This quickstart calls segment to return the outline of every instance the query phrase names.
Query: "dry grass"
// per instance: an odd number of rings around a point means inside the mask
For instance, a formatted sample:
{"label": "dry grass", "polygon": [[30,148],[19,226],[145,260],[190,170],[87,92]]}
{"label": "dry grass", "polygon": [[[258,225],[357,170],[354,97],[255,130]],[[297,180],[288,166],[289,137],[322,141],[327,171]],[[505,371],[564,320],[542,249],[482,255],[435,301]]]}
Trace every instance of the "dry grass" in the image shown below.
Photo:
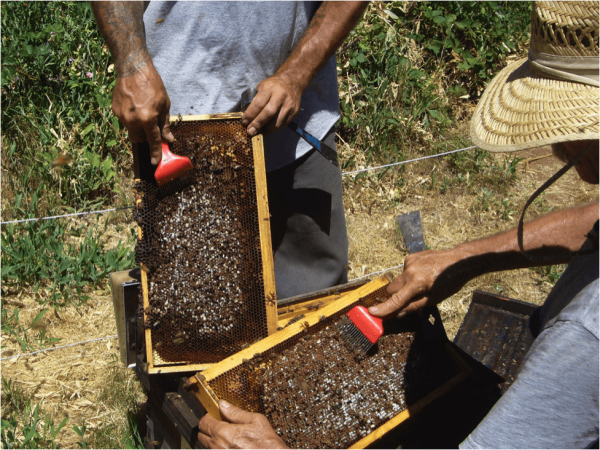
{"label": "dry grass", "polygon": [[[381,181],[374,175],[355,181],[344,177],[345,200],[350,248],[350,279],[401,264],[407,252],[395,221],[397,216],[417,209],[421,211],[425,241],[431,249],[447,249],[467,240],[476,239],[514,227],[519,215],[514,213],[510,220],[500,220],[495,208],[477,215],[472,210],[478,201],[477,184],[452,187],[444,195],[437,189],[428,189],[432,173],[444,174],[447,162],[436,159],[407,165],[404,174],[392,169]],[[48,412],[53,414],[56,423],[67,414],[71,419],[59,436],[59,445],[68,448],[76,447],[80,439],[71,428],[84,420],[90,431],[123,428],[125,420],[123,405],[106,390],[115,379],[127,388],[123,398],[142,404],[145,395],[132,371],[115,367],[119,351],[117,338],[106,340],[2,362],[2,375],[21,385]],[[529,270],[519,270],[486,275],[475,280],[439,306],[448,335],[453,338],[467,310],[473,289],[502,293],[506,296],[540,304],[552,287],[539,273]],[[110,290],[106,288],[91,292],[91,299],[84,306],[63,308],[59,315],[48,312],[42,321],[49,336],[61,338],[60,345],[116,334]],[[584,184],[572,170],[550,188],[532,215],[598,200],[598,187]],[[509,198],[517,211],[532,192],[561,165],[552,158],[543,158],[526,166],[523,162],[518,165],[517,182],[502,188],[501,197]],[[23,291],[3,297],[10,311],[17,306],[21,312],[21,323],[29,324],[41,308],[30,293]],[[115,218],[108,228],[106,236],[113,245],[120,239],[126,240],[132,223],[127,221],[129,211]],[[20,354],[20,349],[16,341],[8,336],[2,335],[2,357]],[[548,153],[547,149],[540,149],[520,155],[528,158]],[[343,156],[359,152],[341,144]],[[399,183],[400,176],[407,180],[406,184]]]}
{"label": "dry grass", "polygon": [[[420,210],[422,219],[424,239],[427,246],[435,250],[448,249],[466,241],[478,239],[505,231],[516,226],[523,205],[528,197],[547,179],[562,166],[554,157],[546,157],[527,164],[525,160],[518,164],[517,181],[506,187],[500,189],[500,198],[507,198],[515,211],[508,220],[500,220],[498,211],[492,207],[489,211],[477,213],[472,210],[478,203],[479,191],[475,182],[470,186],[450,188],[446,194],[440,194],[439,190],[426,189],[433,172],[444,173],[445,163],[440,160],[419,162],[408,165],[405,174],[390,171],[381,181],[374,176],[356,181],[344,179],[345,199],[350,247],[350,279],[401,264],[408,253],[397,226],[396,217],[415,210]],[[456,294],[439,305],[449,339],[454,337],[468,308],[473,290],[478,289],[537,304],[542,303],[552,287],[538,272],[527,269],[487,274],[472,281]],[[580,180],[575,171],[571,170],[543,194],[543,199],[527,211],[528,221],[543,213],[592,202],[598,200],[598,186],[589,185]],[[549,154],[548,147],[524,152],[520,156],[527,159]],[[412,181],[399,189],[397,181],[400,176]],[[493,155],[500,163],[505,155]],[[347,154],[355,152],[347,147],[342,150]],[[393,272],[396,276],[403,270],[399,269]]]}

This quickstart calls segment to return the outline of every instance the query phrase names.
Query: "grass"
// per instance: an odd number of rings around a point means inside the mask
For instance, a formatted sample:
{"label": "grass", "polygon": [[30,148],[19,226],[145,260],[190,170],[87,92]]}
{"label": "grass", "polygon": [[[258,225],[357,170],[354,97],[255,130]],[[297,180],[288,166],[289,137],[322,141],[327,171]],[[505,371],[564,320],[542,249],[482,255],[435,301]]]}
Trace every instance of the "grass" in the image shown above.
{"label": "grass", "polygon": [[[132,205],[132,160],[127,144],[127,134],[111,110],[111,91],[116,81],[109,53],[95,26],[88,2],[1,2],[1,155],[2,221]],[[347,171],[470,147],[466,123],[483,87],[507,61],[524,55],[527,49],[530,8],[529,2],[394,2],[372,2],[363,19],[338,52],[338,76],[342,117],[338,126],[342,169]],[[59,340],[53,330],[60,329],[69,310],[87,318],[94,313],[89,299],[107,286],[108,273],[133,267],[134,224],[126,213],[71,220],[61,219],[1,226],[2,264],[2,346],[23,352],[49,347]],[[511,225],[520,210],[518,156],[499,158],[478,148],[408,165],[343,178],[348,216],[358,213],[368,216],[426,206],[426,199],[435,198],[444,206],[456,201],[463,215],[473,215],[472,226],[489,226],[490,222]],[[143,448],[143,391],[133,374],[111,360],[107,369],[101,369],[101,388],[92,392],[70,386],[59,402],[86,396],[107,419],[98,427],[84,413],[57,424],[45,408],[33,401],[33,393],[7,377],[2,380],[2,447],[53,448],[64,435],[70,446],[102,448]],[[528,270],[527,275],[546,287],[555,283],[565,267],[553,266]],[[508,283],[493,275],[482,281],[489,289],[514,295]],[[543,195],[532,206],[535,214],[549,211],[555,206]],[[402,245],[393,223],[377,233],[389,234],[394,248]],[[34,298],[35,310],[23,312],[21,297]],[[426,235],[432,249],[440,246],[437,233]],[[459,307],[444,311],[445,317],[460,319]],[[432,227],[435,210],[423,215],[425,225]],[[363,270],[378,269],[364,256]],[[359,237],[375,232],[370,224]],[[52,318],[56,328],[45,328]],[[459,203],[461,196],[473,201]]]}
{"label": "grass", "polygon": [[56,438],[68,421],[66,416],[57,426],[51,415],[44,413],[39,404],[33,405],[30,395],[11,380],[2,377],[2,409],[1,436],[2,448],[57,448]]}
{"label": "grass", "polygon": [[[393,2],[373,2],[339,53],[338,75],[342,116],[338,130],[343,141],[365,154],[364,165],[368,166],[375,162],[400,161],[415,154],[419,155],[440,153],[439,148],[448,144],[445,134],[463,117],[467,99],[476,100],[485,85],[508,58],[523,55],[528,38],[529,20],[531,11],[529,2]],[[344,162],[344,168],[354,169],[359,158],[355,153]],[[458,148],[455,141],[451,149]]]}
{"label": "grass", "polygon": [[144,434],[145,420],[145,413],[140,402],[141,384],[133,374],[122,366],[115,360],[107,374],[105,382],[102,389],[97,396],[96,402],[108,409],[117,412],[117,420],[93,431],[89,437],[90,445],[94,448],[145,448],[142,438]]}

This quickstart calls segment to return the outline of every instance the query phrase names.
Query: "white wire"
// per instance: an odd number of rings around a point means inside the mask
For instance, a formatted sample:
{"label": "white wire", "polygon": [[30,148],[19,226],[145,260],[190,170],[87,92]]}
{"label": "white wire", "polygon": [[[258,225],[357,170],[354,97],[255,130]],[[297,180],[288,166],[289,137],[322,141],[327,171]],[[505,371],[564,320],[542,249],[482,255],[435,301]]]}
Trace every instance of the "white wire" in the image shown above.
{"label": "white wire", "polygon": [[78,213],[74,213],[62,215],[49,216],[40,218],[36,218],[24,219],[12,221],[6,221],[0,222],[0,225],[19,223],[29,222],[33,221],[54,219],[68,217],[85,215],[90,214],[99,214],[109,212],[122,210],[129,209],[133,208],[133,206],[127,206],[127,207],[108,209],[104,210],[83,212]]}
{"label": "white wire", "polygon": [[[23,357],[30,356],[40,353],[48,352],[56,350],[75,346],[88,343],[109,339],[118,337],[118,335],[111,335],[113,336],[108,336],[85,341],[78,342],[62,346],[44,349],[36,351],[29,353],[16,355],[8,357],[2,358],[0,360],[1,361]],[[386,272],[400,268],[404,266],[404,264],[400,264],[400,265],[364,275],[360,277],[354,279],[349,281],[354,281],[369,277],[374,275],[378,275]]]}
{"label": "white wire", "polygon": [[21,354],[3,358],[0,359],[0,361],[22,357],[34,355],[40,353],[52,351],[64,348],[76,346],[82,344],[119,337],[116,335],[111,335],[113,336],[108,336],[100,338],[85,341],[69,344],[62,346],[44,349],[25,354]]}
{"label": "white wire", "polygon": [[354,281],[369,277],[373,275],[376,275],[384,273],[388,271],[393,270],[400,268],[404,266],[404,264],[400,264],[400,265],[375,272],[350,280],[348,281]]}
{"label": "white wire", "polygon": [[[472,146],[470,147],[464,148],[451,151],[434,155],[427,156],[410,160],[398,162],[380,166],[373,167],[347,172],[342,172],[342,176],[355,174],[373,170],[376,170],[395,166],[436,157],[444,156],[446,155],[476,148],[476,146]],[[0,222],[0,225],[22,223],[41,220],[45,220],[68,217],[78,216],[92,214],[97,214],[134,208],[132,206],[126,206],[128,207],[117,208],[95,211],[68,214],[51,216],[39,218],[34,218]]]}
{"label": "white wire", "polygon": [[472,146],[470,147],[464,148],[446,152],[434,155],[431,155],[410,160],[403,161],[389,164],[385,165],[356,170],[355,171],[345,172],[342,173],[343,176],[348,175],[365,172],[367,171],[374,170],[400,165],[413,162],[427,159],[434,158],[450,154],[464,151],[472,149],[478,146]]}

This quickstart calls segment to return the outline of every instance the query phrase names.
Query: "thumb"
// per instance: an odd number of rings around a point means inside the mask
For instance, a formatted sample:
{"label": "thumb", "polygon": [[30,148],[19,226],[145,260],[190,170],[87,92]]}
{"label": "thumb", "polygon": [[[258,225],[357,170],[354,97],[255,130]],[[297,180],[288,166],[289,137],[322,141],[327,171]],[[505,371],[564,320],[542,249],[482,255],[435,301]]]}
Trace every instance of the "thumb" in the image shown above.
{"label": "thumb", "polygon": [[244,410],[235,406],[224,400],[220,400],[219,403],[220,408],[220,412],[222,419],[228,422],[238,424],[244,424],[252,422],[252,417],[253,413]]}

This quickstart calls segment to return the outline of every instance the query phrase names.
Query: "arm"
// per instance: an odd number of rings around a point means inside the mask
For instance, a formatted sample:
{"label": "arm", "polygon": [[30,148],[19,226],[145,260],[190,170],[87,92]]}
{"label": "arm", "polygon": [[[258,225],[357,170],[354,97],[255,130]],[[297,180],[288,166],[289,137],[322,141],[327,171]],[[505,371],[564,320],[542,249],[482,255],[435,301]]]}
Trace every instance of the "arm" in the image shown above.
{"label": "arm", "polygon": [[275,432],[264,415],[248,412],[234,406],[225,401],[221,400],[219,404],[221,417],[225,420],[221,422],[207,414],[200,420],[198,439],[203,448],[288,448]]}
{"label": "arm", "polygon": [[[426,251],[406,256],[403,273],[388,286],[389,299],[380,305],[370,308],[370,312],[375,316],[384,317],[396,313],[403,315],[429,305],[437,304],[457,292],[470,280],[480,275],[497,271],[539,266],[539,262],[532,261],[520,252],[517,243],[517,228],[506,232],[476,241],[465,243],[447,251]],[[591,230],[599,215],[598,202],[590,205],[559,211],[537,219],[524,226],[524,246],[527,251],[537,255],[557,255],[579,250],[585,241],[587,233]],[[567,263],[571,260],[560,256],[546,264]]]}
{"label": "arm", "polygon": [[148,142],[150,146],[152,164],[158,164],[162,156],[162,140],[171,143],[174,139],[169,128],[169,117],[170,101],[163,83],[152,62],[146,46],[143,18],[143,2],[120,2],[92,2],[92,8],[100,31],[104,37],[113,57],[117,74],[117,82],[113,92],[112,107],[115,114],[127,128],[131,142]]}
{"label": "arm", "polygon": [[304,34],[290,55],[273,76],[262,81],[256,88],[259,92],[244,114],[242,124],[247,127],[248,134],[252,136],[262,129],[267,133],[285,127],[298,113],[303,92],[321,68],[335,52],[355,25],[366,8],[368,2],[337,2],[324,2],[316,12]]}

